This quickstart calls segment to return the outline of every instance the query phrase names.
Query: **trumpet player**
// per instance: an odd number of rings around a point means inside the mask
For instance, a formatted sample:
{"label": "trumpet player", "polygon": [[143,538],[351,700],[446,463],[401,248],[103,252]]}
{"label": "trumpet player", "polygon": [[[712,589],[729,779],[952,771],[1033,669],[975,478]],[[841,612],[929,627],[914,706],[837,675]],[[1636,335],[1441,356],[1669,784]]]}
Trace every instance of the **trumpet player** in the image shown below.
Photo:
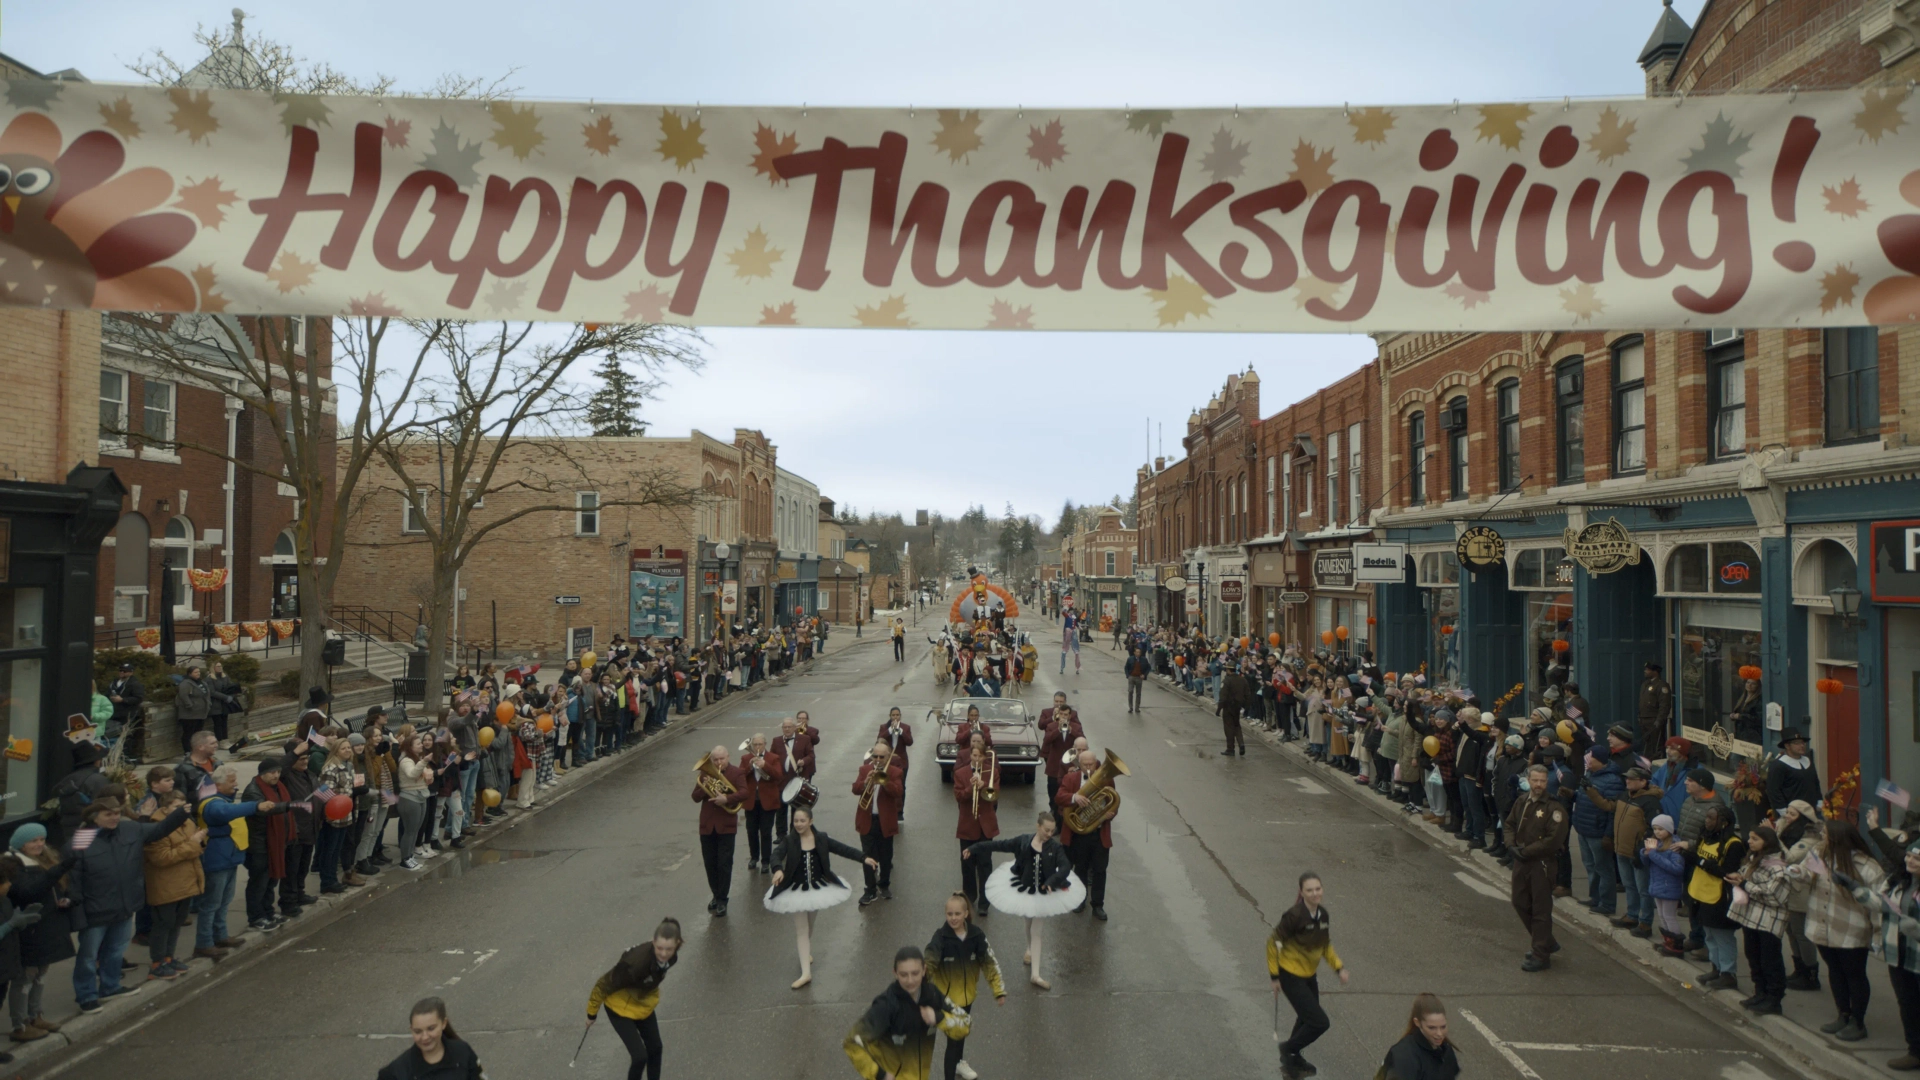
{"label": "trumpet player", "polygon": [[773,826],[777,812],[783,807],[781,792],[786,780],[780,757],[770,752],[765,735],[757,733],[746,743],[742,771],[746,774],[744,822],[747,830],[750,857],[749,872],[773,873]]}
{"label": "trumpet player", "polygon": [[738,828],[736,808],[742,804],[747,786],[746,774],[738,767],[730,764],[729,752],[725,746],[716,746],[710,752],[709,759],[716,772],[732,789],[731,793],[721,793],[711,789],[724,786],[706,774],[698,777],[691,797],[699,806],[699,830],[702,856],[712,898],[707,911],[720,918],[726,915],[734,862],[735,836]]}
{"label": "trumpet player", "polygon": [[899,811],[899,820],[904,823],[904,787],[910,766],[909,749],[913,744],[913,732],[911,726],[904,722],[901,711],[897,706],[889,710],[888,720],[881,725],[876,737],[878,741],[886,742],[893,751],[893,759],[900,769],[903,788],[903,794]]}
{"label": "trumpet player", "polygon": [[1042,711],[1039,727],[1043,734],[1041,751],[1047,783],[1048,806],[1054,805],[1062,777],[1075,757],[1067,753],[1076,741],[1084,737],[1084,730],[1076,712],[1068,705],[1065,693],[1055,692],[1053,707]]}
{"label": "trumpet player", "polygon": [[[1105,922],[1108,917],[1104,909],[1104,899],[1111,844],[1112,815],[1102,822],[1097,832],[1076,835],[1067,824],[1063,815],[1062,834],[1072,860],[1075,874],[1087,887],[1086,897],[1076,911],[1090,902],[1094,919]],[[1099,760],[1090,749],[1081,749],[1075,768],[1063,776],[1055,802],[1056,806],[1062,810],[1069,806],[1087,806],[1089,799],[1080,793],[1081,787],[1099,766]]]}
{"label": "trumpet player", "polygon": [[997,806],[1000,780],[996,761],[980,735],[974,735],[967,760],[957,765],[953,772],[953,793],[958,805],[958,821],[956,833],[961,848],[962,892],[978,918],[987,918],[989,908],[983,892],[984,881],[992,869],[991,863],[968,859],[965,853],[970,844],[998,837]]}
{"label": "trumpet player", "polygon": [[888,743],[876,740],[850,789],[856,796],[856,830],[860,834],[863,854],[874,862],[865,868],[865,889],[858,902],[863,908],[878,899],[891,899],[890,885],[893,860],[893,841],[899,830],[899,811],[904,789],[900,765]]}

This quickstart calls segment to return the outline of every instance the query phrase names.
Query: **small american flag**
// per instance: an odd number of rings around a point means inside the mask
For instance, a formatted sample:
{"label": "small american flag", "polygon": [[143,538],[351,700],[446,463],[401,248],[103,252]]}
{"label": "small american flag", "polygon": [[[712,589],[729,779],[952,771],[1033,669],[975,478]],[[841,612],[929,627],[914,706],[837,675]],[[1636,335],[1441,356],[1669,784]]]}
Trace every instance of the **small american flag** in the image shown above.
{"label": "small american flag", "polygon": [[216,783],[209,777],[201,780],[197,790],[197,798],[203,800],[214,796],[219,792]]}
{"label": "small american flag", "polygon": [[323,784],[315,790],[312,797],[315,801],[319,801],[323,802],[329,799],[335,794],[334,790],[330,784]]}
{"label": "small american flag", "polygon": [[70,840],[69,847],[71,851],[82,851],[87,849],[98,835],[98,828],[88,827],[76,830]]}

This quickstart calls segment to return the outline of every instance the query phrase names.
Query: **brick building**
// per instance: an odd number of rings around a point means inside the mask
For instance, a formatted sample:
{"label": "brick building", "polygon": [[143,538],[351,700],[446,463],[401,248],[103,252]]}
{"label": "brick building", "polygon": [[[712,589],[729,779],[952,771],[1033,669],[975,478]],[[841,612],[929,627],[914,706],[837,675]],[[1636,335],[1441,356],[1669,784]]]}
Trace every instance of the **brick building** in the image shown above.
{"label": "brick building", "polygon": [[1141,616],[1134,609],[1134,563],[1138,549],[1138,530],[1124,525],[1122,512],[1116,507],[1103,507],[1092,513],[1093,522],[1076,529],[1061,544],[1062,581],[1081,610],[1093,612],[1099,632],[1110,632],[1116,620],[1125,626]]}

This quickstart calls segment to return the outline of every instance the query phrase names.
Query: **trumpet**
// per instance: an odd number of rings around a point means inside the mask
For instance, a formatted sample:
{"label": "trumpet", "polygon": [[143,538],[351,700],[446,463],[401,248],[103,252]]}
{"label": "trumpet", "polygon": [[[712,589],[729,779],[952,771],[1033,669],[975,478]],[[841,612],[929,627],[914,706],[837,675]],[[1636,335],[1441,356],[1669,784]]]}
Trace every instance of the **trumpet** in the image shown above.
{"label": "trumpet", "polygon": [[998,789],[997,758],[994,751],[990,749],[984,752],[983,767],[987,776],[984,785],[974,787],[972,795],[972,813],[977,819],[983,792],[987,801],[992,803],[997,801]]}
{"label": "trumpet", "polygon": [[[694,768],[700,785],[707,793],[711,800],[736,797],[740,792],[726,777],[717,764],[713,762],[710,752],[703,755]],[[737,800],[730,810],[736,814],[744,809],[744,803]]]}
{"label": "trumpet", "polygon": [[894,751],[889,747],[886,757],[871,770],[866,785],[858,799],[858,808],[863,811],[870,810],[880,788],[885,782]]}

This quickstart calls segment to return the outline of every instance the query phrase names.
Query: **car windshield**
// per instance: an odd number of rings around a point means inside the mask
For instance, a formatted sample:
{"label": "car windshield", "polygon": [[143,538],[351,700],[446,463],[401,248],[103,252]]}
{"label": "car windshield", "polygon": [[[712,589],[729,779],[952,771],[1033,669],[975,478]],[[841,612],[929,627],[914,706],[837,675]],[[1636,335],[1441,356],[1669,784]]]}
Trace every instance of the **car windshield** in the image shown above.
{"label": "car windshield", "polygon": [[971,698],[949,704],[949,719],[956,723],[965,723],[969,707],[978,708],[983,722],[996,725],[1024,725],[1029,718],[1024,701],[1000,698]]}

